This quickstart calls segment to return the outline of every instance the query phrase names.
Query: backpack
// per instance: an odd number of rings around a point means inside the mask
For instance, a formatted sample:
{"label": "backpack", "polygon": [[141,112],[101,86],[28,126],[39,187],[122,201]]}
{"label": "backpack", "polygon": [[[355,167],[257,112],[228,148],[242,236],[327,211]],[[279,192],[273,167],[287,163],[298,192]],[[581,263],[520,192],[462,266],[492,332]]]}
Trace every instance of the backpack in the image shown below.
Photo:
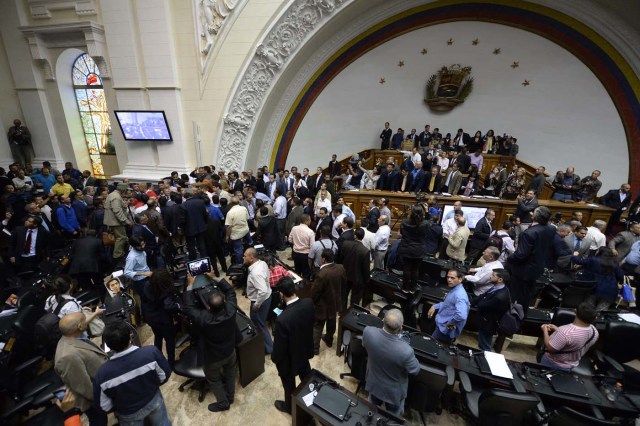
{"label": "backpack", "polygon": [[504,246],[503,242],[503,238],[507,237],[509,235],[501,235],[497,234],[497,231],[493,231],[495,232],[489,237],[485,246],[485,248],[488,247],[492,246],[498,248],[498,250],[502,253],[504,248],[502,247]]}
{"label": "backpack", "polygon": [[510,298],[510,306],[508,310],[504,313],[498,322],[498,330],[500,334],[508,336],[512,336],[518,332],[525,317],[525,314],[522,306],[516,302],[511,302]]}
{"label": "backpack", "polygon": [[72,299],[62,299],[53,311],[49,311],[39,318],[34,327],[34,333],[37,340],[39,342],[45,347],[49,347],[58,342],[62,336],[59,326],[59,319],[58,315],[64,305],[65,305],[69,302],[76,302]]}

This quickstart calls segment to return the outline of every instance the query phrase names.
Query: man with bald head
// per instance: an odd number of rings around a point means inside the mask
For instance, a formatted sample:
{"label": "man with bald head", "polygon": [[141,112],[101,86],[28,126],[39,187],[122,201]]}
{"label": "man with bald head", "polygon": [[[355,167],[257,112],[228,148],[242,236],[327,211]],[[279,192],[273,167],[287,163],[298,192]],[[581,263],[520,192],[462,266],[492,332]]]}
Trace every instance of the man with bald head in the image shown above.
{"label": "man with bald head", "polygon": [[59,325],[62,336],[56,348],[54,369],[66,386],[75,395],[75,407],[86,414],[91,426],[98,425],[107,425],[107,417],[105,413],[93,406],[93,389],[92,380],[97,370],[108,358],[105,352],[96,345],[87,339],[83,339],[84,333],[88,328],[84,313],[79,312],[66,315],[60,319]]}

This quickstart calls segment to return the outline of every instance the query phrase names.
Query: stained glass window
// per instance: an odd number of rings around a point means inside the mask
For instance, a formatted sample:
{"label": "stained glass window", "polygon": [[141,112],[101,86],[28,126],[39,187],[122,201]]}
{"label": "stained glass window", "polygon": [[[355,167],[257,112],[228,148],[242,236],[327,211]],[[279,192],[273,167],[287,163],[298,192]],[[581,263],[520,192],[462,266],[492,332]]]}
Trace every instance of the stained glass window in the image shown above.
{"label": "stained glass window", "polygon": [[115,148],[112,141],[112,135],[106,100],[98,67],[92,58],[88,54],[83,54],[75,60],[72,72],[72,79],[86,143],[92,164],[94,176],[105,176],[100,154],[115,154]]}

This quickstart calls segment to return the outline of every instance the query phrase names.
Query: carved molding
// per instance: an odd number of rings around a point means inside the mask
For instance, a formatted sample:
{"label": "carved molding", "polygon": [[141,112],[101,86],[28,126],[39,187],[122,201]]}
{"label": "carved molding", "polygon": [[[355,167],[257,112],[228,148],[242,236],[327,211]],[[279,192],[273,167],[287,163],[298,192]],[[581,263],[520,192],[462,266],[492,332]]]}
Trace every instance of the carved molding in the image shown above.
{"label": "carved molding", "polygon": [[55,80],[55,73],[49,57],[49,49],[58,48],[76,47],[81,48],[86,47],[87,52],[95,61],[103,79],[109,79],[111,75],[106,58],[108,58],[103,26],[91,21],[73,23],[39,26],[25,26],[19,28],[27,40],[32,58],[42,69],[46,80],[51,81]]}
{"label": "carved molding", "polygon": [[217,156],[217,164],[226,170],[240,170],[248,147],[248,137],[256,119],[256,114],[262,106],[273,81],[280,73],[292,54],[334,13],[352,0],[298,0],[293,2],[289,8],[271,28],[256,49],[254,57],[248,65],[236,89],[224,118],[224,123]]}
{"label": "carved molding", "polygon": [[92,16],[97,14],[97,10],[95,0],[28,0],[29,10],[33,19],[50,19],[52,16],[52,11],[65,10],[74,10],[78,16]]}

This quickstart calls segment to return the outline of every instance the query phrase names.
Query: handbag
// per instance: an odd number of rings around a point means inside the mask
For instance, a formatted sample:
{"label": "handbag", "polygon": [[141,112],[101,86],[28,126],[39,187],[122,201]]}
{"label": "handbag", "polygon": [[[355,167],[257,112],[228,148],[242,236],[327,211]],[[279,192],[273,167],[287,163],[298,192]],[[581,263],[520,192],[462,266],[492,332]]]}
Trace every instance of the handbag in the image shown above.
{"label": "handbag", "polygon": [[[104,333],[105,323],[101,318],[96,316],[91,321],[87,323],[89,337],[93,337],[100,336]],[[91,310],[87,309],[82,311],[87,319],[91,314]]]}
{"label": "handbag", "polygon": [[501,335],[511,336],[515,334],[520,330],[521,324],[525,316],[524,311],[522,306],[516,302],[512,302],[510,297],[510,306],[508,310],[503,314],[498,323],[498,330]]}
{"label": "handbag", "polygon": [[115,244],[115,234],[111,231],[109,227],[106,227],[106,230],[103,230],[102,234],[102,238],[103,244],[106,247],[114,246]]}
{"label": "handbag", "polygon": [[627,303],[628,307],[635,307],[636,305],[635,297],[634,293],[635,293],[634,289],[630,286],[629,281],[629,276],[624,276],[624,282],[620,289],[620,297],[618,302],[618,306],[621,301]]}

